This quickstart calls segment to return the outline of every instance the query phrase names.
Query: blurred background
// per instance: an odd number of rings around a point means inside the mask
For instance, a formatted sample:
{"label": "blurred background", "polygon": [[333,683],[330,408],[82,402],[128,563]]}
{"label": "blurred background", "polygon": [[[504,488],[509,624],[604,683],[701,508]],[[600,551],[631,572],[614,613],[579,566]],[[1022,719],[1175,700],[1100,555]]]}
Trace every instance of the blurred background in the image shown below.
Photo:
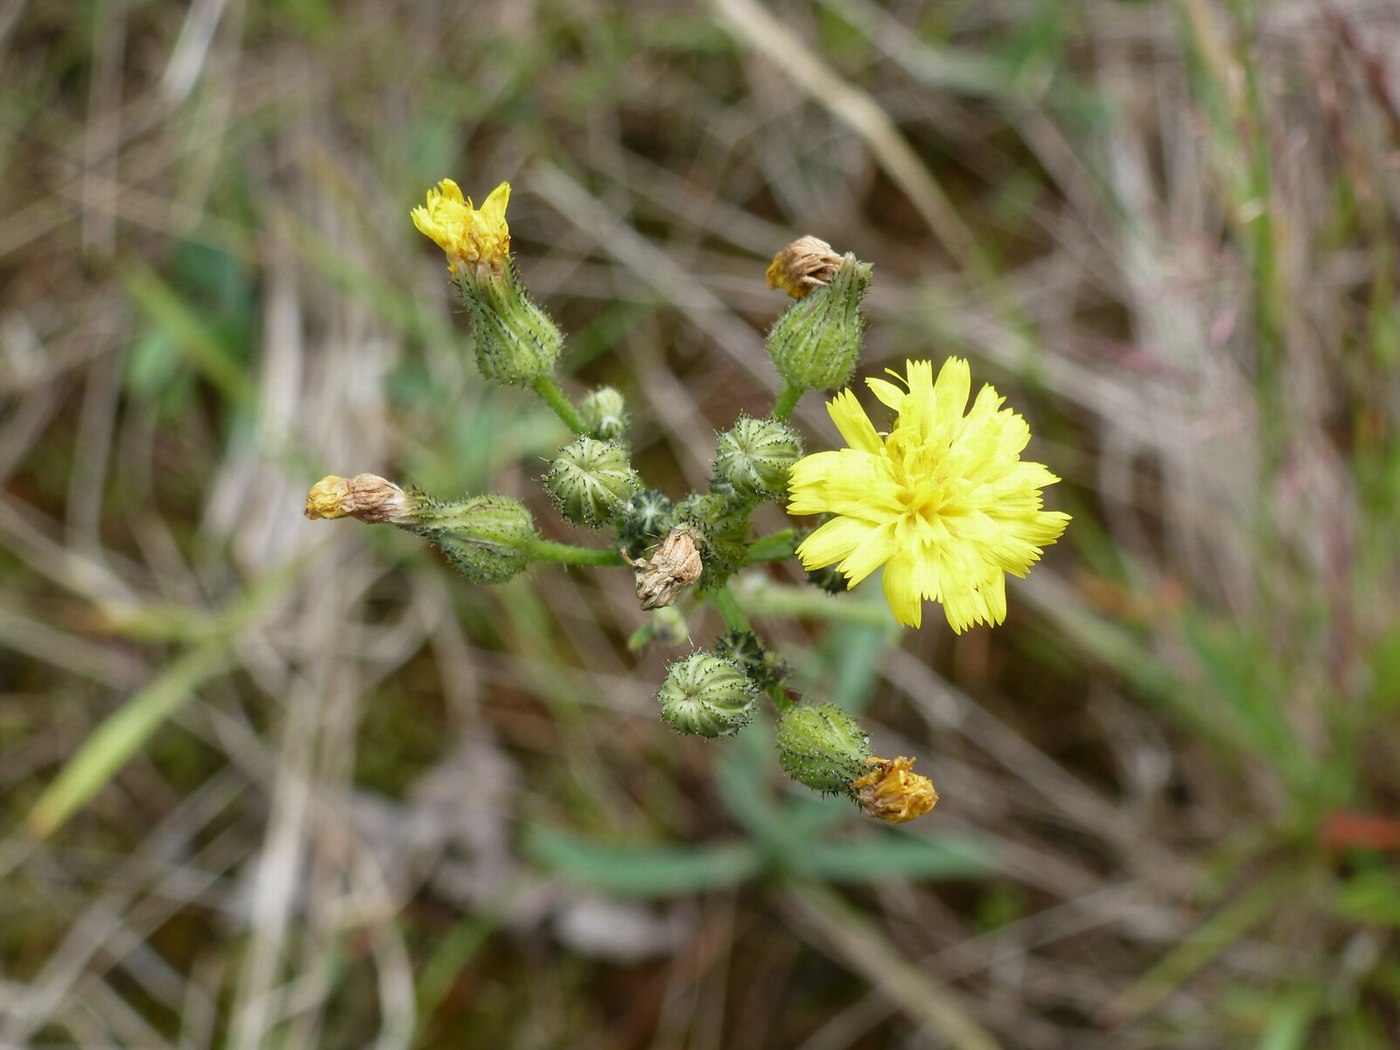
{"label": "blurred background", "polygon": [[[875,1048],[1384,1047],[1400,1043],[1400,447],[1400,303],[1400,10],[1392,0],[818,0],[461,3],[402,0],[8,0],[0,5],[0,784],[0,1046],[13,1047]],[[1031,456],[1065,478],[1046,498],[1075,521],[1011,600],[1007,624],[954,637],[931,608],[921,632],[892,630],[874,585],[820,606],[793,599],[791,566],[752,571],[737,587],[752,618],[794,663],[796,688],[859,712],[879,755],[914,754],[943,797],[928,818],[891,830],[783,780],[762,725],[721,744],[679,738],[659,722],[652,695],[681,646],[626,647],[643,620],[628,571],[536,569],[498,589],[476,588],[408,534],[301,517],[306,488],[323,474],[373,471],[445,496],[495,490],[527,500],[547,536],[600,544],[560,524],[537,482],[565,430],[526,392],[484,388],[437,249],[412,229],[407,213],[444,176],[478,199],[509,179],[514,250],[529,287],[571,336],[560,379],[574,394],[610,382],[628,397],[639,467],[677,496],[706,481],[716,431],[771,406],[777,386],[761,336],[786,303],[762,276],[780,246],[810,232],[875,264],[863,374],[956,352],[1033,422]],[[814,450],[837,443],[819,397],[807,396],[794,417]],[[705,646],[721,628],[709,612],[688,625]]]}

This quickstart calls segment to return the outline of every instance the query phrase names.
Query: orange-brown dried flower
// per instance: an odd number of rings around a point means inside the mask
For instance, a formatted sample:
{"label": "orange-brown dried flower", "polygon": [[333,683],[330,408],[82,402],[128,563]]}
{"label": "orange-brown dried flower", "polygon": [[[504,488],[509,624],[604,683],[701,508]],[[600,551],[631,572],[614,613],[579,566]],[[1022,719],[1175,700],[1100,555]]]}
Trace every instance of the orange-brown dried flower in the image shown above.
{"label": "orange-brown dried flower", "polygon": [[816,288],[829,284],[841,262],[841,258],[828,243],[811,235],[807,235],[789,244],[776,254],[765,275],[769,288],[780,288],[794,299],[801,299]]}
{"label": "orange-brown dried flower", "polygon": [[892,760],[873,757],[866,760],[871,771],[851,784],[860,805],[866,813],[890,824],[903,823],[917,818],[933,808],[939,797],[930,780],[912,771],[914,758],[898,757]]}

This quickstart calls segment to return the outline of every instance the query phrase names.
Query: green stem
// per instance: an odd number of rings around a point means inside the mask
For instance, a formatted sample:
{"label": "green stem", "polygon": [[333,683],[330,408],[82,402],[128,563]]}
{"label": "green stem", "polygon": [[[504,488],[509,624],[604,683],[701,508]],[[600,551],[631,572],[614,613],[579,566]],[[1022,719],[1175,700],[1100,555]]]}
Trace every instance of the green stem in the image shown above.
{"label": "green stem", "polygon": [[[709,592],[707,596],[710,602],[719,613],[728,631],[749,632],[753,629],[747,617],[739,605],[737,599],[731,589],[726,585],[718,590]],[[774,684],[767,690],[767,694],[773,702],[780,715],[785,713],[794,706],[793,701],[789,699],[779,684]]]}
{"label": "green stem", "polygon": [[618,551],[610,548],[594,548],[580,547],[569,544],[538,539],[530,548],[530,560],[569,565],[598,566],[620,566],[624,563]]}
{"label": "green stem", "polygon": [[788,528],[759,538],[749,544],[746,554],[746,564],[785,560],[794,555],[797,535],[797,529]]}
{"label": "green stem", "polygon": [[737,600],[731,589],[727,585],[720,589],[709,593],[708,597],[711,603],[719,613],[727,629],[731,631],[752,631],[751,624],[738,604]]}
{"label": "green stem", "polygon": [[573,432],[581,434],[586,429],[582,419],[572,404],[549,375],[542,375],[533,382],[532,388],[555,413]]}
{"label": "green stem", "polygon": [[787,423],[792,413],[805,390],[803,386],[785,379],[774,406],[772,414],[774,418]]}
{"label": "green stem", "polygon": [[884,600],[868,601],[858,597],[846,597],[828,594],[812,586],[792,586],[774,583],[767,583],[746,595],[745,602],[749,608],[762,615],[788,619],[803,618],[822,620],[829,622],[897,629],[897,624]]}

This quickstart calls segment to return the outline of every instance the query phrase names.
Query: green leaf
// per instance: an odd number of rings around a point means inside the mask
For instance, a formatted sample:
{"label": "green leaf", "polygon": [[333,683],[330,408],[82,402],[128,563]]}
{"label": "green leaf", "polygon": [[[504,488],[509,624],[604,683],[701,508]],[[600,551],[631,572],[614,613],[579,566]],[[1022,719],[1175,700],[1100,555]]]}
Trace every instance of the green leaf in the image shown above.
{"label": "green leaf", "polygon": [[1331,903],[1332,910],[1342,918],[1358,923],[1400,927],[1400,881],[1392,871],[1381,868],[1361,872],[1341,884]]}
{"label": "green leaf", "polygon": [[92,732],[33,806],[26,820],[27,831],[38,839],[48,837],[103,788],[145,743],[154,732],[206,682],[226,667],[230,648],[225,638],[199,646],[176,660]]}
{"label": "green leaf", "polygon": [[747,843],[695,846],[605,843],[537,825],[527,828],[525,850],[540,865],[569,880],[603,892],[626,897],[662,898],[707,891],[743,882],[757,875],[763,866],[759,853]]}
{"label": "green leaf", "polygon": [[974,840],[948,836],[928,837],[890,831],[865,839],[812,842],[791,857],[791,869],[804,877],[839,883],[870,883],[892,881],[933,881],[984,876],[995,869],[994,855],[987,847]]}

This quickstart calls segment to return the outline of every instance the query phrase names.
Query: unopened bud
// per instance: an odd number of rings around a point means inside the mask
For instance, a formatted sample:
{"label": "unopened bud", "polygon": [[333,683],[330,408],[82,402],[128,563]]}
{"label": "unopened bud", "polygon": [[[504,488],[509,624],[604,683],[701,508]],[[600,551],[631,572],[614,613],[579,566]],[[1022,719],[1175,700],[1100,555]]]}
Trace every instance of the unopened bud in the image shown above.
{"label": "unopened bud", "polygon": [[717,480],[729,483],[740,497],[746,499],[771,500],[781,498],[787,493],[789,475],[792,467],[802,455],[802,443],[797,433],[784,423],[772,418],[760,419],[741,417],[732,428],[720,436],[715,457],[714,475]]}
{"label": "unopened bud", "polygon": [[[700,546],[705,572],[698,584],[702,590],[712,590],[722,586],[727,578],[746,564],[750,530],[749,517],[751,502],[735,498],[734,492],[720,492],[720,486],[712,486],[712,492],[704,494],[693,494],[676,507],[676,521],[694,526],[702,538]],[[729,489],[728,482],[722,488]]]}
{"label": "unopened bud", "polygon": [[774,258],[766,272],[767,285],[771,288],[780,288],[794,299],[801,299],[817,288],[829,285],[842,259],[828,243],[814,236],[808,235],[785,246]]}
{"label": "unopened bud", "polygon": [[599,440],[619,440],[626,434],[628,423],[623,395],[613,387],[601,387],[591,392],[579,405],[579,414],[589,436]]}
{"label": "unopened bud", "polygon": [[871,770],[852,784],[862,811],[889,824],[903,823],[917,818],[933,808],[939,797],[930,780],[912,771],[915,759],[900,757],[891,760],[873,757],[866,760]]}
{"label": "unopened bud", "polygon": [[870,752],[867,738],[854,718],[833,704],[801,705],[791,708],[782,718],[777,727],[777,748],[781,767],[790,776],[814,790],[854,797],[853,783],[863,775]]}
{"label": "unopened bud", "polygon": [[715,651],[740,666],[759,690],[764,691],[782,682],[790,672],[788,666],[776,653],[764,648],[753,631],[731,630],[715,642]]}
{"label": "unopened bud", "polygon": [[600,528],[626,507],[631,498],[641,487],[639,478],[630,463],[626,449],[618,443],[582,437],[560,450],[545,479],[547,487],[564,517],[573,524]]}
{"label": "unopened bud", "polygon": [[654,642],[671,648],[689,641],[689,629],[685,616],[672,606],[654,610],[642,625],[628,637],[627,646],[630,651],[637,651]]}
{"label": "unopened bud", "polygon": [[529,511],[522,503],[509,497],[491,495],[450,502],[426,500],[408,518],[396,523],[407,530],[425,537],[439,547],[452,563],[472,581],[481,584],[503,583],[525,569],[538,538]]}
{"label": "unopened bud", "polygon": [[647,548],[655,544],[670,532],[676,521],[675,509],[671,500],[658,490],[648,489],[633,495],[616,521],[618,541],[623,545],[629,556],[639,556]]}
{"label": "unopened bud", "polygon": [[666,680],[657,696],[664,720],[681,733],[712,737],[735,733],[751,720],[756,697],[755,687],[737,665],[710,652],[698,651],[670,666]]}
{"label": "unopened bud", "polygon": [[619,551],[624,560],[635,569],[636,593],[643,609],[655,609],[672,605],[685,588],[696,582],[701,576],[704,566],[697,542],[701,536],[693,526],[683,525],[676,527],[662,542],[652,557],[637,559],[629,557],[625,548]]}
{"label": "unopened bud", "polygon": [[789,307],[769,332],[766,345],[778,371],[789,382],[805,389],[832,390],[845,386],[853,375],[862,345],[863,317],[859,305],[869,286],[872,266],[847,253],[841,260],[828,285],[818,287]]}

